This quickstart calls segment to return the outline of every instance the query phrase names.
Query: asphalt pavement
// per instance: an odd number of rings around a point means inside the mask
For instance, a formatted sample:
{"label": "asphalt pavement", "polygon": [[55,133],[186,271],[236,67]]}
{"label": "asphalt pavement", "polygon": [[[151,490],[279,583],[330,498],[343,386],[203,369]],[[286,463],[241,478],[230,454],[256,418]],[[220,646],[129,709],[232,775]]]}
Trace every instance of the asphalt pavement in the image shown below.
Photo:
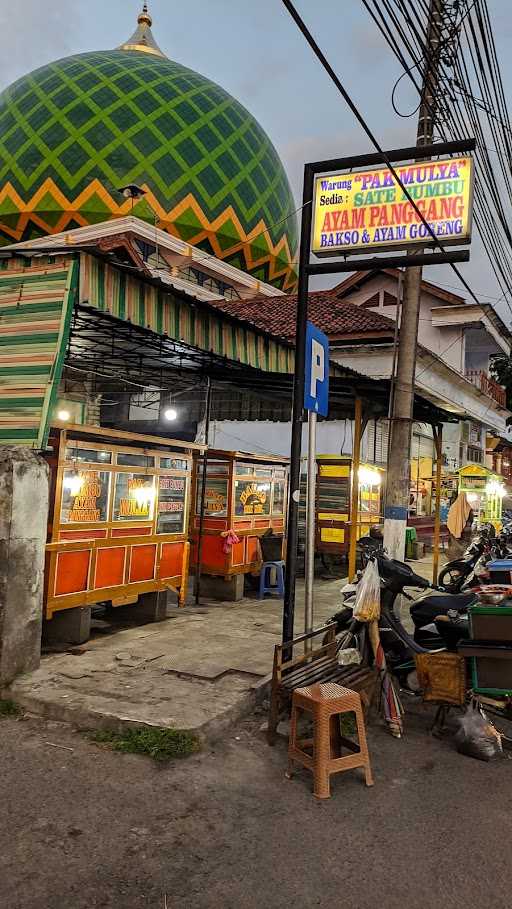
{"label": "asphalt pavement", "polygon": [[403,909],[404,905],[427,909],[474,906],[498,909],[510,907],[512,816],[512,761],[507,757],[489,765],[457,753],[450,738],[439,740],[430,735],[431,710],[416,706],[407,710],[405,737],[395,741],[376,721],[368,731],[375,785],[367,789],[358,770],[334,777],[331,800],[322,803],[312,797],[310,774],[301,771],[292,781],[285,779],[286,740],[269,749],[260,728],[264,716],[253,716],[232,730],[218,746],[188,759],[159,767],[150,758],[106,752],[66,726],[37,719],[0,719],[0,800],[3,821],[0,832],[0,905],[6,909],[147,909],[287,909],[291,906],[362,909]]}

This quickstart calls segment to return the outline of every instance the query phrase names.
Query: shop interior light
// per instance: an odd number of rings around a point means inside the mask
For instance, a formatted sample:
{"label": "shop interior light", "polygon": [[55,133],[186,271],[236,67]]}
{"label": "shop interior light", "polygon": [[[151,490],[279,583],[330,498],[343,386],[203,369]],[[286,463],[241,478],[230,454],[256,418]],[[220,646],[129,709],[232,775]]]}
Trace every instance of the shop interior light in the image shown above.
{"label": "shop interior light", "polygon": [[486,493],[489,495],[495,495],[502,498],[506,495],[506,490],[504,486],[499,481],[491,480],[486,485]]}
{"label": "shop interior light", "polygon": [[63,485],[64,487],[70,494],[73,497],[79,496],[83,485],[83,479],[82,475],[75,471],[72,475],[65,477]]}
{"label": "shop interior light", "polygon": [[164,416],[167,421],[174,421],[178,418],[178,413],[176,409],[172,408],[167,408],[164,412]]}
{"label": "shop interior light", "polygon": [[141,508],[150,505],[153,501],[155,497],[155,491],[154,487],[136,487],[132,493],[133,497],[137,503]]}
{"label": "shop interior light", "polygon": [[360,467],[358,472],[359,482],[361,485],[370,486],[380,485],[381,481],[381,476],[379,471],[366,467]]}
{"label": "shop interior light", "polygon": [[60,409],[57,414],[59,421],[65,422],[70,420],[71,419],[71,415],[69,411],[65,409]]}

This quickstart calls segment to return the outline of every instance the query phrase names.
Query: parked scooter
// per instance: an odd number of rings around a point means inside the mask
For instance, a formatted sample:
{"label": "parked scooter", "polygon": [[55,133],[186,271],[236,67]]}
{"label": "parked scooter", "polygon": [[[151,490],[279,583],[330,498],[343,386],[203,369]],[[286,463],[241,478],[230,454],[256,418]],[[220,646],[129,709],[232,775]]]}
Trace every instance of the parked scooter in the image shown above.
{"label": "parked scooter", "polygon": [[[477,596],[472,592],[455,595],[433,586],[424,578],[418,575],[405,563],[391,559],[385,554],[379,541],[368,537],[358,541],[364,564],[370,558],[376,558],[381,580],[381,617],[379,623],[380,636],[389,669],[396,676],[401,687],[411,691],[416,690],[414,654],[456,648],[457,641],[470,635],[466,615],[468,606],[476,602]],[[356,645],[361,653],[365,646],[365,626],[353,617],[357,585],[347,585],[343,592],[344,597],[343,606],[330,620],[335,622],[340,649]],[[405,592],[408,587],[432,591],[414,600],[409,612],[415,629],[412,635],[404,628],[396,606],[397,596],[402,595],[412,600]],[[435,620],[439,615],[446,619],[436,625]]]}
{"label": "parked scooter", "polygon": [[468,589],[472,586],[484,584],[489,578],[486,568],[487,563],[493,559],[507,558],[509,554],[508,547],[508,530],[497,536],[492,525],[483,525],[478,535],[469,545],[461,558],[452,560],[445,565],[439,575],[439,583],[447,592],[455,594]]}

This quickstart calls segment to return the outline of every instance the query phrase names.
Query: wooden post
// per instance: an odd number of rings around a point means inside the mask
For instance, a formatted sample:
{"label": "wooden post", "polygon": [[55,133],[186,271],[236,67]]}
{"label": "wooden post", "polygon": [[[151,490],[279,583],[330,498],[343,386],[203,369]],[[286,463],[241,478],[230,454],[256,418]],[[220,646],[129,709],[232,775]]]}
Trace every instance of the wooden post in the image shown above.
{"label": "wooden post", "polygon": [[435,507],[434,537],[433,548],[433,561],[432,580],[434,585],[437,585],[438,580],[439,562],[440,532],[441,517],[440,516],[442,461],[442,423],[437,426],[433,426],[433,430],[436,453],[436,484]]}
{"label": "wooden post", "polygon": [[[197,552],[195,576],[195,600],[196,606],[200,606],[200,598],[202,559],[203,536],[204,528],[204,519],[206,496],[207,471],[208,459],[209,432],[211,416],[212,388],[211,376],[207,376],[207,385],[205,407],[205,420],[204,439],[205,447],[202,460],[202,470],[199,526],[197,540]],[[191,510],[192,520],[194,520],[195,510],[195,501]],[[199,479],[199,471],[197,471],[197,476]]]}
{"label": "wooden post", "polygon": [[351,497],[349,549],[348,572],[349,583],[355,578],[356,569],[356,548],[357,542],[358,520],[359,488],[359,477],[360,455],[362,432],[362,400],[356,396],[355,403],[353,448],[352,457],[352,474]]}
{"label": "wooden post", "polygon": [[190,559],[190,548],[191,550],[190,542],[185,542],[184,546],[182,562],[182,573],[181,584],[179,592],[179,598],[178,607],[183,608],[186,604],[186,600],[188,588]]}

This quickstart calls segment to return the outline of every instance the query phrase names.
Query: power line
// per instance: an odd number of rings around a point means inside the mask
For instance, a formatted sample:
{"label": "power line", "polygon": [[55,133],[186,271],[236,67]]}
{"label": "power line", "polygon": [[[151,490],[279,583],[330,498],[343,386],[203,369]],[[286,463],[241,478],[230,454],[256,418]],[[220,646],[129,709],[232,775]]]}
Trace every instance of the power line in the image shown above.
{"label": "power line", "polygon": [[[371,130],[366,121],[318,45],[294,6],[291,0],[281,0],[324,68],[336,86],[347,104],[373,145],[377,152],[382,155],[383,159],[397,183],[433,239],[436,246],[443,252],[446,252],[443,246],[419,209],[390,160]],[[452,269],[475,302],[479,302],[469,285],[455,264],[450,263]]]}
{"label": "power line", "polygon": [[[388,45],[403,67],[420,95],[421,90],[404,55],[408,54],[415,65],[419,56],[425,57],[426,47],[426,25],[419,12],[416,4],[409,1],[414,19],[410,15],[406,0],[394,0],[394,4],[409,30],[411,38],[406,35],[397,13],[392,7],[390,0],[373,1],[373,10],[370,5],[370,0],[362,0],[364,6],[383,35]],[[477,179],[475,206],[475,224],[481,237],[485,250],[506,304],[512,313],[512,309],[506,297],[512,287],[512,266],[486,195],[482,190]],[[478,115],[470,106],[469,99],[473,98],[471,86],[466,87],[466,78],[457,74],[464,91],[470,126],[478,141],[475,157],[478,175],[483,179],[497,215],[499,223],[506,234],[508,230],[507,220],[501,202],[499,193],[488,156],[485,139]],[[451,92],[453,79],[448,71],[451,65],[462,66],[454,57],[450,48],[448,50],[452,55],[446,63],[446,43],[455,35],[476,5],[476,1],[467,6],[459,21],[450,23],[449,38],[442,41],[445,50],[440,62],[443,77]],[[471,134],[459,108],[458,102],[454,99],[454,103],[445,110],[445,114],[457,130],[457,135]],[[507,174],[502,145],[494,130],[501,169]],[[442,139],[446,141],[446,134],[442,127],[437,127]],[[422,1],[423,12],[428,13],[428,5]],[[403,52],[395,36],[397,34],[404,47]]]}

